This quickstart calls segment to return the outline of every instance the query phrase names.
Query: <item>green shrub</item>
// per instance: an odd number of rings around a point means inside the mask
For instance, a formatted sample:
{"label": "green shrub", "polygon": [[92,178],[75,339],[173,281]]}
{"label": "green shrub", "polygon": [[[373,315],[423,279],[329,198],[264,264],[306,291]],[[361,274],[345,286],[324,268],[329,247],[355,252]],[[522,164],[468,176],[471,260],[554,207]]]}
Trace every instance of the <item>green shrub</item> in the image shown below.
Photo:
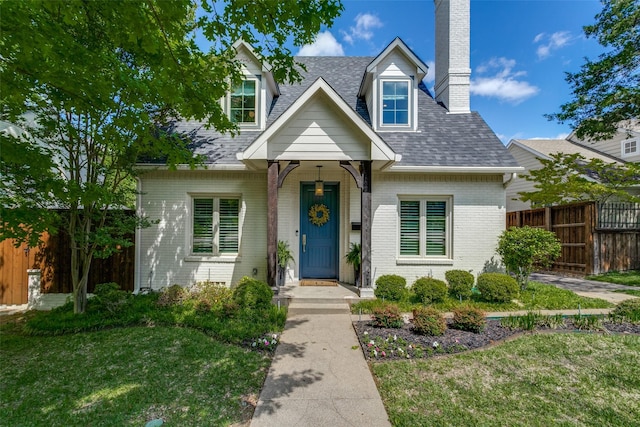
{"label": "green shrub", "polygon": [[550,267],[555,259],[561,256],[561,246],[560,242],[553,232],[547,231],[543,229],[524,226],[526,227],[512,227],[502,233],[499,239],[497,251],[509,272],[514,274],[522,290],[526,289],[530,274],[537,269],[546,268]]}
{"label": "green shrub", "polygon": [[176,284],[162,289],[158,298],[157,304],[162,307],[167,307],[181,304],[187,299],[188,295],[188,290],[182,286]]}
{"label": "green shrub", "polygon": [[446,322],[443,314],[439,311],[431,307],[421,307],[413,310],[413,329],[419,334],[431,336],[442,336],[446,330]]}
{"label": "green shrub", "polygon": [[485,312],[478,308],[470,306],[465,306],[463,307],[455,308],[453,311],[453,321],[452,326],[453,328],[476,333],[479,333],[483,331],[486,325]]}
{"label": "green shrub", "polygon": [[396,328],[400,328],[404,324],[402,317],[399,307],[395,304],[389,304],[382,307],[377,307],[373,309],[372,313],[373,321],[373,325],[377,327]]}
{"label": "green shrub", "polygon": [[273,295],[271,288],[264,282],[245,276],[238,283],[233,289],[233,299],[241,309],[268,309],[270,308]]}
{"label": "green shrub", "polygon": [[94,297],[90,299],[89,304],[90,308],[107,314],[114,314],[125,304],[126,304],[131,294],[128,292],[121,290],[118,284],[113,282],[96,284],[94,291]]}
{"label": "green shrub", "polygon": [[452,270],[445,272],[445,277],[449,287],[449,293],[452,297],[457,298],[461,297],[464,298],[470,298],[472,295],[472,289],[475,281],[474,276],[470,272],[462,270]]}
{"label": "green shrub", "polygon": [[499,273],[484,273],[478,276],[477,285],[478,289],[481,294],[482,299],[491,302],[508,302],[518,297],[519,293],[519,288],[515,279],[508,275]]}
{"label": "green shrub", "polygon": [[416,279],[412,286],[412,291],[423,304],[428,304],[436,302],[440,302],[444,300],[447,294],[447,286],[444,281],[427,277]]}
{"label": "green shrub", "polygon": [[233,291],[224,285],[209,281],[204,281],[202,282],[198,282],[189,289],[188,299],[193,301],[197,310],[206,311],[215,311],[217,312],[226,311],[228,307],[233,306]]}
{"label": "green shrub", "polygon": [[615,321],[626,321],[635,323],[640,321],[640,299],[635,298],[620,302],[612,311],[610,314],[610,318]]}
{"label": "green shrub", "polygon": [[407,294],[406,283],[406,279],[397,275],[382,275],[376,281],[376,287],[374,291],[375,298],[391,301],[400,301],[405,298]]}

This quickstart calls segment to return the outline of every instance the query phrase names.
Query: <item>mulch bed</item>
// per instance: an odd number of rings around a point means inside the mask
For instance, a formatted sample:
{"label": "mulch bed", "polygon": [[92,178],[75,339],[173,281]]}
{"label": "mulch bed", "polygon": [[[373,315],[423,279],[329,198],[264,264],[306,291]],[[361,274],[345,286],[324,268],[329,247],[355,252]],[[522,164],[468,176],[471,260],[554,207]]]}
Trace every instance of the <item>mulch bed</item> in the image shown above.
{"label": "mulch bed", "polygon": [[[500,320],[488,320],[485,329],[479,333],[474,333],[451,328],[451,320],[447,320],[448,326],[443,336],[426,336],[415,333],[412,329],[412,324],[406,324],[401,328],[386,328],[374,327],[370,321],[357,321],[353,323],[357,336],[366,359],[370,361],[399,360],[404,359],[416,359],[463,352],[487,347],[525,333],[521,328],[513,329],[501,326]],[[601,333],[634,334],[640,335],[640,324],[624,323],[617,323],[602,321],[602,330],[588,331],[580,331],[586,333]],[[574,332],[579,331],[574,325],[572,319],[565,319],[564,325],[556,329],[545,327],[535,327],[534,332]]]}

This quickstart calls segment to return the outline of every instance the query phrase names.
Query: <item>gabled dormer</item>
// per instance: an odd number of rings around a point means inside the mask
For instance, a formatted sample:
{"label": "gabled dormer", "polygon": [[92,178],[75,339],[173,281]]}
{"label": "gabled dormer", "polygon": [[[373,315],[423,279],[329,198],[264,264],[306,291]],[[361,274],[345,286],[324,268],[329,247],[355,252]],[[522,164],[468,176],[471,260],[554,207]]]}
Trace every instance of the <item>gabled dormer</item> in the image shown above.
{"label": "gabled dormer", "polygon": [[273,77],[270,64],[261,60],[249,44],[239,39],[233,46],[236,51],[236,59],[242,63],[242,72],[244,76],[242,82],[233,88],[227,96],[222,100],[223,108],[232,122],[237,123],[241,129],[265,130],[266,122],[269,107],[274,97],[279,96],[279,88]]}
{"label": "gabled dormer", "polygon": [[368,65],[362,80],[358,96],[365,98],[373,128],[377,131],[415,131],[418,123],[418,85],[426,75],[428,71],[428,67],[400,38],[396,38]]}

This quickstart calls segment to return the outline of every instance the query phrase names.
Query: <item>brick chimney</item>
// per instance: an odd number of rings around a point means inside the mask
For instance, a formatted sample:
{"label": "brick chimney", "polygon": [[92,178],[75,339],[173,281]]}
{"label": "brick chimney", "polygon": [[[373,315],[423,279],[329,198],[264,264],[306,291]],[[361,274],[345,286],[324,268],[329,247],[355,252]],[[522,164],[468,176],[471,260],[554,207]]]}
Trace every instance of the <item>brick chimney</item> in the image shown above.
{"label": "brick chimney", "polygon": [[465,113],[470,113],[469,86],[471,69],[470,68],[470,0],[434,0],[435,5],[435,97],[437,102],[441,102],[452,114]]}

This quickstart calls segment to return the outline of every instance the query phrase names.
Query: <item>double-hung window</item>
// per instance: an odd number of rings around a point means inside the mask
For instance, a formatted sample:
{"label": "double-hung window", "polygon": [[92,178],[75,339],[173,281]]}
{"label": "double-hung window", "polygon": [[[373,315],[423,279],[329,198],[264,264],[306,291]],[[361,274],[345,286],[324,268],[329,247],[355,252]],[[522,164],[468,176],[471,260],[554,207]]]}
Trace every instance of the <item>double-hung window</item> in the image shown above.
{"label": "double-hung window", "polygon": [[638,141],[633,139],[631,140],[626,140],[622,142],[622,157],[631,156],[637,154],[638,154]]}
{"label": "double-hung window", "polygon": [[240,198],[210,197],[193,197],[192,254],[212,255],[237,254],[239,250],[239,228]]}
{"label": "double-hung window", "polygon": [[405,80],[382,80],[381,126],[407,126],[410,124],[409,117],[410,113],[409,102],[409,92],[410,86],[409,81]]}
{"label": "double-hung window", "polygon": [[407,197],[399,201],[400,232],[399,237],[399,256],[409,258],[451,258],[451,201],[450,197],[443,198]]}
{"label": "double-hung window", "polygon": [[231,92],[230,96],[229,117],[232,122],[240,124],[257,124],[257,97],[256,92],[257,80],[248,79],[243,81]]}

